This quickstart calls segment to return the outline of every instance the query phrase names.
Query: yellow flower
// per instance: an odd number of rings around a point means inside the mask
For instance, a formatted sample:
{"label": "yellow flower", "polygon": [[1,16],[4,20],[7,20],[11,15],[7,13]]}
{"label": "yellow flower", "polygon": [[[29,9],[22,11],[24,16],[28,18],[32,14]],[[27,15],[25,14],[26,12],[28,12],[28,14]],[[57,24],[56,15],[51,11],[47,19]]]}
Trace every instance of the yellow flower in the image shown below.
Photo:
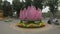
{"label": "yellow flower", "polygon": [[40,26],[44,26],[45,25],[42,21],[42,23],[40,23]]}

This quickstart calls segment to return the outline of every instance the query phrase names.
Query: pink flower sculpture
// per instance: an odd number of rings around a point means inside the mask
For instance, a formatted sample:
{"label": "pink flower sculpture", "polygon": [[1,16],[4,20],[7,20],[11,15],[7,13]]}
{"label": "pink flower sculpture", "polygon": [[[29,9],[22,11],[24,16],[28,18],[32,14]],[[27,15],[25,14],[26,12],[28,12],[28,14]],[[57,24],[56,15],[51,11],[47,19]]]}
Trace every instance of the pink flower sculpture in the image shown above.
{"label": "pink flower sculpture", "polygon": [[41,9],[37,8],[39,9],[37,11],[36,8],[33,6],[28,6],[27,10],[25,7],[24,10],[20,10],[20,18],[19,16],[20,20],[33,20],[31,21],[37,20],[41,20],[42,18],[42,13]]}

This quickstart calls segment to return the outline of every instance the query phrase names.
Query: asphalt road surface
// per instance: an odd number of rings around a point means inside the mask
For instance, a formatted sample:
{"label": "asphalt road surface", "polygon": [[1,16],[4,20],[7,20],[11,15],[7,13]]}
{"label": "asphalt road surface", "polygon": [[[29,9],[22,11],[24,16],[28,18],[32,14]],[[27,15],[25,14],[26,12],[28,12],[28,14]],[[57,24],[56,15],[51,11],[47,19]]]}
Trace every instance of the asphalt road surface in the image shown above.
{"label": "asphalt road surface", "polygon": [[[32,31],[27,31],[23,32],[25,31],[20,31],[16,30],[9,26],[12,24],[19,22],[19,19],[13,19],[12,22],[8,22],[0,21],[0,34],[60,34],[60,27],[55,27],[56,25],[53,27],[51,28],[54,28],[46,31],[40,31],[36,32],[36,30],[33,32],[34,31],[30,32]],[[43,21],[43,22],[47,22],[47,19],[46,19],[44,20]],[[40,30],[40,29],[39,28],[39,30]]]}

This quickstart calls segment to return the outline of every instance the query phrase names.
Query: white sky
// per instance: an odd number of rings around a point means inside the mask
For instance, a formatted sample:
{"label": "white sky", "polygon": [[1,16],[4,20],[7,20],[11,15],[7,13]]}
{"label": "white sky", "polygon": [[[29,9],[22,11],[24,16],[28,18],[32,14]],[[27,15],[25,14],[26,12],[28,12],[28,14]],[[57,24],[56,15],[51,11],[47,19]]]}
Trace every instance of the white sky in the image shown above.
{"label": "white sky", "polygon": [[48,6],[42,10],[42,12],[47,13],[49,11],[49,7]]}
{"label": "white sky", "polygon": [[[49,7],[46,7],[46,8],[41,11],[45,13],[49,11]],[[9,1],[12,5],[12,0],[6,0]],[[60,7],[58,7],[59,9],[57,10],[60,10]],[[19,0],[21,1],[23,0]],[[3,0],[3,1],[4,1],[5,0]]]}

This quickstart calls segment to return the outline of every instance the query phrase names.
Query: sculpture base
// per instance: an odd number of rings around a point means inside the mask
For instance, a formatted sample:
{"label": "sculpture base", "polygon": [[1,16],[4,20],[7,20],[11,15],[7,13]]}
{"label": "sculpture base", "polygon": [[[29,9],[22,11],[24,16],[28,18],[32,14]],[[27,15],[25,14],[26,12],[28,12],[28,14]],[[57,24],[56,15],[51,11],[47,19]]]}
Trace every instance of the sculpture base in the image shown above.
{"label": "sculpture base", "polygon": [[22,23],[18,23],[17,25],[18,27],[29,28],[38,28],[46,26],[45,25],[44,23],[35,24],[33,23],[28,24]]}

